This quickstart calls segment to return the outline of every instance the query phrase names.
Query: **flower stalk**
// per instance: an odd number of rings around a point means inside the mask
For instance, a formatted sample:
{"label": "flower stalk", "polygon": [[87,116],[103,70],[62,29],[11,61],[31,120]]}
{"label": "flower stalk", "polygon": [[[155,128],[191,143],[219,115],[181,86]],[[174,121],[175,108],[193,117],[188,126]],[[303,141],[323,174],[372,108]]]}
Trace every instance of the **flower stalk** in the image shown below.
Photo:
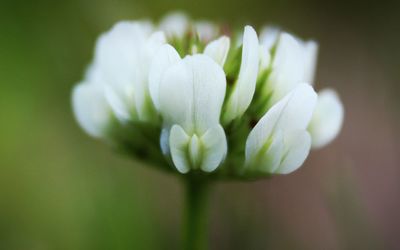
{"label": "flower stalk", "polygon": [[183,179],[185,186],[185,195],[183,228],[184,229],[183,236],[184,236],[183,243],[183,250],[203,250],[208,248],[208,224],[209,220],[208,213],[209,197],[211,185],[212,183],[202,178],[191,177]]}

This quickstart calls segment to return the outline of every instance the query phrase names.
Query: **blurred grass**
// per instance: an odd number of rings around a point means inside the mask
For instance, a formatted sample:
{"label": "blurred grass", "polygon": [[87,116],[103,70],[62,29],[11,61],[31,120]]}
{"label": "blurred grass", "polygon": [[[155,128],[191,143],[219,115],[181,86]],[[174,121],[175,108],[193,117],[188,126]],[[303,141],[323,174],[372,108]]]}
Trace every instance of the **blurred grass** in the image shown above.
{"label": "blurred grass", "polygon": [[[180,195],[178,181],[174,178],[157,173],[111,152],[107,146],[88,137],[79,128],[73,118],[70,106],[70,91],[75,82],[80,80],[85,67],[91,58],[95,40],[99,34],[121,19],[158,18],[168,11],[178,9],[187,10],[195,18],[209,18],[236,25],[250,22],[258,26],[266,22],[276,23],[305,37],[316,37],[321,43],[322,73],[319,78],[330,82],[343,91],[346,105],[354,105],[363,101],[367,110],[368,100],[353,99],[354,88],[366,88],[361,92],[383,100],[385,111],[398,118],[399,49],[395,49],[400,43],[398,31],[397,4],[389,1],[360,4],[356,1],[337,1],[331,2],[282,0],[216,1],[207,0],[201,1],[131,1],[125,0],[101,1],[18,1],[2,0],[0,6],[0,249],[175,249],[179,241]],[[275,201],[274,191],[285,196],[284,189],[280,192],[282,178],[267,186],[263,184],[223,185],[214,198],[212,243],[218,249],[243,249],[247,246],[256,249],[307,249],[325,244],[323,238],[313,245],[300,237],[301,233],[288,229],[292,224],[280,221],[282,217],[273,206],[263,204]],[[343,236],[333,240],[347,242],[336,246],[349,249],[360,245],[348,243],[361,240],[350,233],[347,219],[363,210],[363,201],[353,200],[360,194],[339,190],[331,198],[332,216]],[[348,82],[339,80],[347,77],[346,72],[357,72],[362,80],[372,78],[376,72],[368,72],[362,67],[364,62],[350,51],[365,53],[372,68],[386,75],[383,82],[349,81],[359,76],[349,74]],[[306,194],[311,190],[299,191],[294,187],[304,187],[306,182],[296,183],[302,176],[287,177],[293,192],[289,199]],[[351,223],[371,227],[367,213]],[[339,158],[355,158],[343,149]],[[286,210],[288,200],[282,200],[279,209]],[[315,173],[319,179],[321,174],[314,168],[303,175]],[[339,188],[342,184],[339,176],[334,182]],[[263,192],[269,188],[273,189],[264,197]],[[324,225],[323,231],[329,232],[329,226]],[[370,235],[369,230],[359,236]]]}

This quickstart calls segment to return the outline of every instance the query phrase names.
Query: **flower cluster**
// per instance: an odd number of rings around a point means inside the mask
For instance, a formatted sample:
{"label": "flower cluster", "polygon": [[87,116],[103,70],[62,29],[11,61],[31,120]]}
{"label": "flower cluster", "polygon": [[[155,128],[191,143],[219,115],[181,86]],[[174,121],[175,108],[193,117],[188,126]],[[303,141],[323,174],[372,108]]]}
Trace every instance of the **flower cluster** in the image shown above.
{"label": "flower cluster", "polygon": [[314,41],[304,41],[274,27],[264,27],[259,36],[251,26],[245,26],[244,32],[227,36],[230,32],[214,24],[202,21],[192,21],[180,13],[166,17],[158,26],[146,21],[120,22],[99,38],[96,45],[94,58],[82,82],[75,86],[72,96],[73,110],[80,125],[91,136],[103,139],[115,147],[135,157],[167,170],[218,177],[245,179],[292,172],[302,165],[312,148],[322,147],[334,139],[339,132],[343,121],[343,107],[335,91],[331,89],[322,90],[317,94],[313,88],[318,46]]}

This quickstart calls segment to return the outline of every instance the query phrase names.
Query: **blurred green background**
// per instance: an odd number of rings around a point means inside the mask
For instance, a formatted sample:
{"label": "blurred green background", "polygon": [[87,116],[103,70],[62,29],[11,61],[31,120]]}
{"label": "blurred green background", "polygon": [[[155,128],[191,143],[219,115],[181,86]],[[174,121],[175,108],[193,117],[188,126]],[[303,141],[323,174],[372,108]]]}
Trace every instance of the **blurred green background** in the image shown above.
{"label": "blurred green background", "polygon": [[47,0],[25,1],[0,0],[0,249],[14,250],[71,249],[174,249],[179,248],[182,201],[182,190],[178,179],[146,167],[113,152],[105,145],[88,137],[77,125],[72,115],[70,101],[71,88],[81,78],[86,65],[90,61],[96,37],[121,19],[151,18],[158,19],[166,13],[177,9],[185,11],[194,18],[218,20],[231,25],[253,24],[258,27],[265,23],[278,25],[304,38],[316,38],[320,44],[319,66],[317,76],[318,88],[329,86],[337,88],[346,107],[346,118],[342,132],[337,140],[326,148],[312,153],[304,166],[294,174],[251,183],[220,183],[213,194],[211,205],[210,232],[211,249],[400,249],[400,215],[399,96],[400,90],[400,31],[399,4],[387,1],[364,2],[353,0],[328,1],[272,0],[204,0],[200,1],[176,0],[53,1]]}

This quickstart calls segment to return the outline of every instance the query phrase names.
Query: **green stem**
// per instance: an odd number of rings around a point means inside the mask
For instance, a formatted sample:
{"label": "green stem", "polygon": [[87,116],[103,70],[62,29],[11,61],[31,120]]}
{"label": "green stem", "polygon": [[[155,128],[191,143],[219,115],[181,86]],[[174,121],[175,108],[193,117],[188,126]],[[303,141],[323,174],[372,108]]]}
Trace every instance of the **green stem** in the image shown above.
{"label": "green stem", "polygon": [[208,215],[207,211],[208,205],[208,195],[209,183],[205,182],[204,180],[200,180],[196,178],[185,178],[186,184],[186,190],[184,220],[184,239],[183,244],[184,250],[203,250],[208,248]]}

